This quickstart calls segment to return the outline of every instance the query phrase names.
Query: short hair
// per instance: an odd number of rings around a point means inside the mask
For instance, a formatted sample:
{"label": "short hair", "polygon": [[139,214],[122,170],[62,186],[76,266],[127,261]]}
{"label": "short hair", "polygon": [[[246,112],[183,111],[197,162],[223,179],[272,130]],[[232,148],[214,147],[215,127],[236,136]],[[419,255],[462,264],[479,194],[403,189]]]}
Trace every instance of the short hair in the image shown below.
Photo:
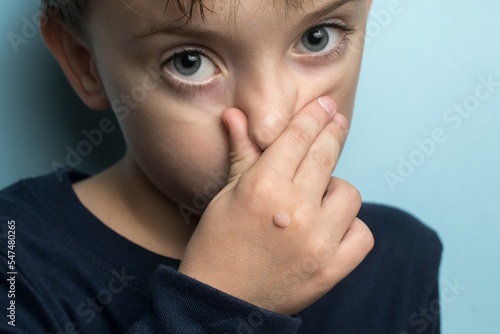
{"label": "short hair", "polygon": [[42,10],[46,17],[57,18],[61,20],[69,29],[75,33],[81,34],[84,33],[84,20],[87,16],[89,8],[89,0],[41,0]]}
{"label": "short hair", "polygon": [[[56,17],[61,20],[68,29],[81,36],[85,34],[85,20],[89,13],[91,6],[91,0],[41,0],[42,9],[45,14],[52,18]],[[195,10],[198,10],[203,19],[205,16],[205,11],[210,11],[203,2],[203,0],[166,0],[165,10],[172,1],[176,4],[187,21],[191,20],[192,17]],[[277,0],[285,4],[285,10],[291,8],[296,9],[301,8],[302,4],[305,0]],[[237,4],[240,0],[228,0],[233,5]],[[275,5],[276,0],[272,3]]]}

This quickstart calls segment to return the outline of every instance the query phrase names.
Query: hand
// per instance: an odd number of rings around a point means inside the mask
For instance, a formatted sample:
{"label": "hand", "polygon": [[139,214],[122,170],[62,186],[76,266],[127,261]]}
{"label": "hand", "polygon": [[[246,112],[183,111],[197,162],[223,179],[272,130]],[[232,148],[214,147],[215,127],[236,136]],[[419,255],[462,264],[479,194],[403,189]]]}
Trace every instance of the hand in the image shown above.
{"label": "hand", "polygon": [[266,309],[288,315],[296,314],[317,300],[357,267],[373,246],[373,237],[367,226],[356,217],[362,201],[357,190],[347,182],[331,176],[341,151],[347,132],[347,120],[336,111],[335,103],[327,96],[312,102],[295,115],[280,136],[263,152],[249,139],[246,115],[241,111],[235,108],[224,111],[223,118],[229,130],[231,149],[230,183],[211,201],[202,217],[186,249],[179,271],[198,280],[236,297]]}

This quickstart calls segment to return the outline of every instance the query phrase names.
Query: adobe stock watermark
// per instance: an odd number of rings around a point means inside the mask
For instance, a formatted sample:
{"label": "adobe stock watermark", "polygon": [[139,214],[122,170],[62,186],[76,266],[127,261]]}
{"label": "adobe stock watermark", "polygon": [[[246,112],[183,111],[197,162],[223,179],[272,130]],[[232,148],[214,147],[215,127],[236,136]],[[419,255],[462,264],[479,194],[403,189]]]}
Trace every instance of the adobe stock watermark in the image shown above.
{"label": "adobe stock watermark", "polygon": [[194,188],[193,190],[194,196],[191,204],[182,203],[177,206],[182,216],[185,223],[188,224],[192,223],[191,218],[194,214],[195,217],[200,217],[208,205],[215,196],[226,186],[228,182],[229,174],[227,171],[221,171],[217,172],[210,172],[209,175],[211,180],[204,185],[203,188]]}
{"label": "adobe stock watermark", "polygon": [[[236,319],[237,325],[235,334],[253,334],[251,333],[257,334],[256,330],[264,324],[265,317],[262,311],[253,311],[245,318],[239,317]],[[234,333],[225,332],[222,334],[232,334]]]}
{"label": "adobe stock watermark", "polygon": [[[111,272],[112,277],[109,281],[106,286],[99,290],[94,296],[88,297],[77,306],[76,310],[76,314],[81,320],[80,324],[90,324],[96,317],[100,313],[104,310],[106,306],[110,305],[116,297],[118,295],[122,293],[136,277],[127,273],[125,267],[123,267],[120,272],[114,269]],[[59,334],[81,333],[82,329],[81,326],[75,322],[66,323],[63,333],[56,333]]]}
{"label": "adobe stock watermark", "polygon": [[83,162],[83,158],[88,156],[93,153],[94,148],[100,146],[104,140],[104,136],[115,131],[116,126],[110,118],[103,118],[99,123],[99,127],[89,130],[84,129],[81,133],[85,139],[83,139],[76,144],[74,148],[69,145],[65,147],[66,152],[65,165],[56,160],[51,163],[51,166],[57,177],[59,182],[63,181],[63,176],[66,172],[71,171],[78,167]]}
{"label": "adobe stock watermark", "polygon": [[464,98],[462,102],[454,104],[452,107],[447,109],[441,116],[445,126],[434,128],[425,138],[417,138],[414,142],[413,149],[407,154],[398,156],[398,166],[393,170],[389,170],[384,173],[384,177],[389,188],[394,192],[397,186],[403,183],[409,178],[438,150],[440,145],[448,141],[450,131],[455,131],[461,128],[465,120],[469,119],[480,108],[482,104],[500,90],[500,81],[496,81],[492,74],[486,77],[482,76],[478,77],[478,83],[472,94]]}
{"label": "adobe stock watermark", "polygon": [[45,5],[39,0],[38,3],[38,10],[30,17],[23,16],[20,20],[20,26],[17,32],[11,31],[6,35],[15,54],[18,54],[22,45],[27,45],[32,40],[38,36],[40,32],[40,28],[46,25],[50,18],[58,17],[60,10],[59,6],[69,4],[73,0],[58,0],[56,5],[56,1],[49,1],[49,5]]}
{"label": "adobe stock watermark", "polygon": [[[439,319],[441,310],[442,309],[453,303],[467,290],[467,286],[460,284],[456,277],[452,282],[448,280],[444,281],[442,290],[440,294],[440,298],[430,301],[429,304],[421,307],[409,316],[408,321],[410,326],[418,333],[423,333]],[[397,334],[411,334],[407,331],[402,331]]]}
{"label": "adobe stock watermark", "polygon": [[402,5],[401,0],[389,0],[385,9],[376,10],[374,9],[370,10],[369,18],[366,29],[365,38],[365,45],[369,45],[373,40],[375,38],[379,36],[393,21],[394,17],[400,14],[404,10],[404,6]]}
{"label": "adobe stock watermark", "polygon": [[[90,130],[84,129],[81,132],[83,138],[74,146],[67,145],[65,148],[66,154],[64,164],[56,160],[51,163],[52,170],[56,173],[59,181],[62,182],[64,173],[74,170],[80,166],[84,159],[92,154],[95,148],[99,147],[104,141],[106,135],[113,133],[118,128],[110,118],[102,118],[97,127]],[[160,79],[156,79],[157,77],[151,68],[145,69],[149,74],[144,77],[141,84],[133,87],[128,94],[122,93],[119,98],[112,101],[111,105],[114,113],[118,121],[123,121],[129,116],[131,111],[139,106],[147,97],[150,91],[155,90],[160,84]]]}

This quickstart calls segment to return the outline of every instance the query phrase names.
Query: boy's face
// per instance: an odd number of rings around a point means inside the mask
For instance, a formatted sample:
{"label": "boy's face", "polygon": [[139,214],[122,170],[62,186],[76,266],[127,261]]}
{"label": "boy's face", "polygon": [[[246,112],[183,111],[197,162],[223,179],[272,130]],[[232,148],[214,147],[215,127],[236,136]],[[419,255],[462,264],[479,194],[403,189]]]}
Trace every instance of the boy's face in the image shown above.
{"label": "boy's face", "polygon": [[240,108],[247,116],[250,136],[261,149],[265,150],[279,135],[294,114],[311,101],[323,95],[329,95],[337,102],[338,110],[350,120],[359,72],[369,0],[329,0],[303,1],[301,9],[286,8],[282,1],[244,0],[237,2],[221,0],[203,1],[207,8],[204,20],[195,8],[192,20],[186,23],[176,5],[172,4],[165,8],[167,0],[117,1],[94,1],[89,21],[89,35],[97,69],[109,99],[117,112],[127,106],[130,110],[120,121],[128,146],[129,154],[152,183],[174,202],[192,204],[195,194],[213,195],[213,190],[207,190],[205,185],[217,183],[222,187],[218,177],[228,170],[229,153],[228,135],[220,116],[225,109],[232,107]]}

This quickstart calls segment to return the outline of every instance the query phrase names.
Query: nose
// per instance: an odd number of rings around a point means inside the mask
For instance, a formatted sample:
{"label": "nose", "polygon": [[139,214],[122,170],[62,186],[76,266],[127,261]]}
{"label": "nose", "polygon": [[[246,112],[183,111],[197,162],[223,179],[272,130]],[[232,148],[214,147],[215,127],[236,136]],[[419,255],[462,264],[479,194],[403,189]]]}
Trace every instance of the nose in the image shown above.
{"label": "nose", "polygon": [[235,89],[234,100],[234,106],[240,109],[247,115],[249,136],[262,150],[265,150],[282,132],[288,124],[290,120],[297,111],[298,88],[296,83],[283,67],[269,64],[266,66],[262,66],[258,68],[254,67],[238,74],[242,75],[235,81],[238,83]]}

